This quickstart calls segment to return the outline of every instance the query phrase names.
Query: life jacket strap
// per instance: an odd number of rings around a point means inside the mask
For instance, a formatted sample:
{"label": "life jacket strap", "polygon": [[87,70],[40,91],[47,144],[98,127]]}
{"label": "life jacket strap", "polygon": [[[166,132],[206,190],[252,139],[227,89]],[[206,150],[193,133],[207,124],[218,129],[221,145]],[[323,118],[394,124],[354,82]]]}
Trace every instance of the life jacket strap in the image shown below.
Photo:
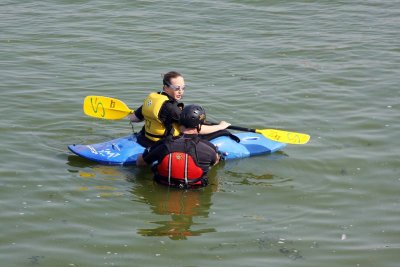
{"label": "life jacket strap", "polygon": [[184,174],[185,184],[188,185],[188,178],[187,180],[188,174],[188,155],[186,152],[185,157],[185,167]]}
{"label": "life jacket strap", "polygon": [[171,179],[172,165],[172,153],[171,153],[167,156],[169,157],[168,162],[168,181],[169,185],[171,183]]}
{"label": "life jacket strap", "polygon": [[164,138],[165,136],[165,134],[161,135],[157,135],[149,133],[150,132],[145,131],[145,134],[151,137],[158,138]]}

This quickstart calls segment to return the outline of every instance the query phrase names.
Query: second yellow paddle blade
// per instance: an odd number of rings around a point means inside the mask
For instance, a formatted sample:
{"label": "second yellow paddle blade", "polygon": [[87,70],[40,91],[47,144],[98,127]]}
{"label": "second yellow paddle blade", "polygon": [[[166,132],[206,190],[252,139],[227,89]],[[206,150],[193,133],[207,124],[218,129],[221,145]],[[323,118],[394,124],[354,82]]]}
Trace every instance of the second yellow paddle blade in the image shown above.
{"label": "second yellow paddle blade", "polygon": [[117,99],[112,98],[103,96],[88,96],[84,98],[83,110],[86,115],[94,117],[103,119],[116,120],[121,119],[134,112],[127,107],[125,103]]}
{"label": "second yellow paddle blade", "polygon": [[271,129],[263,129],[261,130],[257,129],[256,132],[261,134],[265,136],[265,137],[275,141],[290,144],[305,144],[309,141],[310,137],[308,134],[294,132],[290,132],[281,130]]}

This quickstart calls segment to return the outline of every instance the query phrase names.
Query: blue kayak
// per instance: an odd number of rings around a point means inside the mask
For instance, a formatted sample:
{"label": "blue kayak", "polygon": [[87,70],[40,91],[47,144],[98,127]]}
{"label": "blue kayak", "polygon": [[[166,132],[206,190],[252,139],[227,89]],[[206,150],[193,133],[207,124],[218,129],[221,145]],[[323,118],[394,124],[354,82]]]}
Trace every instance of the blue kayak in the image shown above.
{"label": "blue kayak", "polygon": [[[124,165],[135,164],[136,161],[139,154],[143,153],[145,148],[138,144],[135,133],[127,136],[100,143],[87,145],[77,144],[69,145],[68,149],[77,155],[87,159],[93,161],[103,164],[112,165]],[[257,133],[247,132],[242,133],[234,133],[241,141],[238,143],[225,135],[211,140],[212,143],[218,147],[218,149],[222,154],[225,160],[244,158],[257,155],[273,153],[284,148],[287,144],[273,141],[264,137],[263,135]]]}

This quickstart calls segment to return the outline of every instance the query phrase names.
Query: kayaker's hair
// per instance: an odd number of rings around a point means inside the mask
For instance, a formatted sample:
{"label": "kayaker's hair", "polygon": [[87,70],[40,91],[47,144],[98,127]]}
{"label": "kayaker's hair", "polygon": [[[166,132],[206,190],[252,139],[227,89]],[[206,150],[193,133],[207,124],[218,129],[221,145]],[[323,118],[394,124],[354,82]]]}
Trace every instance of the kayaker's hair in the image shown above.
{"label": "kayaker's hair", "polygon": [[182,77],[182,76],[179,72],[173,71],[171,71],[163,75],[163,85],[166,86],[171,86],[171,79],[178,77]]}

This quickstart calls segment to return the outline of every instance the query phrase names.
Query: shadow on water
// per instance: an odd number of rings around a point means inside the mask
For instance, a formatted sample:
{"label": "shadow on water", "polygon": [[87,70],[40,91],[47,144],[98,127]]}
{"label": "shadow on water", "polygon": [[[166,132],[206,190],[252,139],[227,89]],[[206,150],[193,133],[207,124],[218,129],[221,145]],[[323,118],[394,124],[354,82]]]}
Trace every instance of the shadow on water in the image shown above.
{"label": "shadow on water", "polygon": [[[210,180],[210,184],[204,188],[189,190],[184,190],[172,188],[162,185],[157,184],[153,179],[153,174],[149,168],[144,168],[113,166],[102,165],[78,157],[70,156],[67,163],[71,168],[67,170],[71,173],[76,173],[76,177],[83,178],[85,181],[78,191],[90,191],[98,197],[113,197],[126,195],[120,186],[114,185],[116,180],[126,180],[134,184],[130,190],[134,200],[148,205],[153,214],[160,215],[165,219],[167,214],[170,219],[166,220],[152,221],[157,227],[145,229],[138,229],[137,233],[143,236],[167,236],[173,240],[183,240],[190,236],[199,236],[205,233],[215,232],[215,228],[201,228],[202,223],[196,222],[196,218],[208,218],[210,208],[212,203],[211,199],[213,192],[217,191],[218,184],[213,177]],[[198,228],[196,230],[192,229],[194,227]]]}
{"label": "shadow on water", "polygon": [[[87,182],[78,189],[81,191],[91,191],[99,197],[112,197],[125,195],[120,188],[113,185],[109,185],[110,182],[123,178],[133,184],[130,191],[134,200],[148,205],[153,214],[161,215],[164,220],[152,221],[158,227],[143,229],[138,229],[137,233],[143,236],[167,236],[173,240],[183,240],[190,236],[199,236],[206,233],[216,232],[215,228],[201,228],[202,223],[196,222],[196,218],[208,218],[210,208],[212,203],[211,199],[213,192],[217,191],[218,185],[213,170],[210,174],[209,185],[204,188],[189,190],[184,190],[172,188],[162,185],[157,184],[153,179],[153,174],[149,168],[142,168],[118,166],[109,166],[100,164],[72,155],[68,157],[67,164],[72,167],[67,170],[72,173],[76,173],[77,177],[82,178]],[[171,219],[165,220],[166,214]],[[90,183],[93,179],[97,180]]]}
{"label": "shadow on water", "polygon": [[226,174],[232,177],[238,178],[242,180],[238,184],[245,185],[256,185],[271,186],[274,184],[283,183],[288,182],[293,180],[289,178],[284,178],[271,173],[268,173],[259,175],[253,174],[255,173],[243,172],[225,171]]}
{"label": "shadow on water", "polygon": [[126,167],[118,165],[106,165],[91,161],[84,158],[73,155],[69,155],[66,164],[69,166],[66,170],[78,179],[75,184],[79,193],[85,191],[89,193],[86,197],[94,196],[100,198],[120,197],[126,195],[126,191],[125,182],[126,178],[125,169]]}
{"label": "shadow on water", "polygon": [[[246,185],[251,185],[264,186],[268,187],[274,184],[285,183],[293,180],[292,179],[279,176],[275,174],[271,173],[256,174],[255,172],[241,171],[237,171],[242,169],[243,164],[246,165],[245,161],[250,158],[243,159],[237,159],[233,160],[223,161],[217,167],[223,169],[224,176],[230,177],[229,181],[225,180],[219,181],[224,184],[229,183],[229,184]],[[289,156],[282,151],[278,151],[272,154],[264,155],[252,156],[252,160],[258,157],[269,161],[278,160],[282,159]]]}
{"label": "shadow on water", "polygon": [[206,233],[215,232],[215,228],[204,228],[193,230],[192,227],[199,227],[203,223],[196,223],[196,218],[208,218],[210,208],[212,204],[211,197],[213,192],[217,189],[217,185],[211,183],[205,188],[190,190],[181,190],[160,185],[153,181],[150,169],[136,169],[132,177],[135,183],[132,187],[131,192],[135,197],[135,200],[148,204],[153,213],[159,215],[167,215],[171,218],[167,220],[154,221],[150,222],[159,226],[158,227],[142,229],[138,229],[138,234],[145,236],[167,236],[173,240],[183,240],[190,236],[199,236]]}
{"label": "shadow on water", "polygon": [[85,167],[91,167],[99,164],[95,162],[75,155],[68,155],[67,160],[67,164],[72,167],[76,167],[80,168]]}

